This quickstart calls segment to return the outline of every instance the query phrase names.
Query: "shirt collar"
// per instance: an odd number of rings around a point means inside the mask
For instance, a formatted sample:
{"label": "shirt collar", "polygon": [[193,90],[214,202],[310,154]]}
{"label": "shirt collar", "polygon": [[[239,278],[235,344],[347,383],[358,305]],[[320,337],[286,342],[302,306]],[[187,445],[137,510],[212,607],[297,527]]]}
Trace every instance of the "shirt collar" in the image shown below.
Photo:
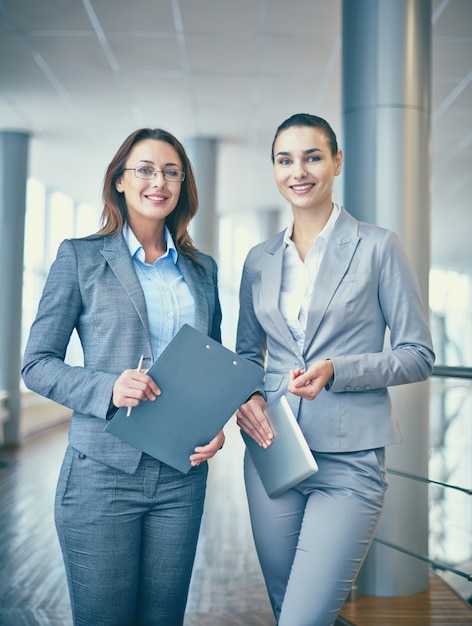
{"label": "shirt collar", "polygon": [[[127,222],[123,225],[122,234],[132,257],[135,258],[145,264],[144,250],[141,244],[138,240]],[[164,227],[164,235],[167,247],[167,250],[164,257],[169,255],[174,264],[177,262],[178,254],[171,234],[166,224]]]}
{"label": "shirt collar", "polygon": [[[319,237],[325,240],[327,243],[334,228],[335,223],[340,215],[341,209],[337,203],[333,203],[333,208],[329,218],[323,229],[315,239],[315,240]],[[286,229],[284,236],[284,243],[285,247],[290,245],[294,245],[291,239],[293,232],[294,221],[293,217]]]}

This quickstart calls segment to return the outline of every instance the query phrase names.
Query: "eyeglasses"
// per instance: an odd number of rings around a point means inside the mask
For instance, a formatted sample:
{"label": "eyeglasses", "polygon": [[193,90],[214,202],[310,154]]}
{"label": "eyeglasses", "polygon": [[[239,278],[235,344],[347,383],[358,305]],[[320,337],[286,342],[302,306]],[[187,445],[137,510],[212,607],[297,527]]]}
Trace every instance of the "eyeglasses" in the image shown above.
{"label": "eyeglasses", "polygon": [[156,177],[158,173],[162,173],[166,181],[177,182],[183,182],[185,179],[185,172],[181,170],[171,169],[159,170],[155,168],[150,166],[143,165],[132,168],[122,168],[126,170],[134,171],[136,177],[143,179],[152,179]]}

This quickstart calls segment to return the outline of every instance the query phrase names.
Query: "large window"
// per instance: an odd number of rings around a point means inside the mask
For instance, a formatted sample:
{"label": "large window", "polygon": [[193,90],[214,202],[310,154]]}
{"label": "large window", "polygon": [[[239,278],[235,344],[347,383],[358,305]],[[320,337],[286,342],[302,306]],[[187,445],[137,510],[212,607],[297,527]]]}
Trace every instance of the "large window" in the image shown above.
{"label": "large window", "polygon": [[[63,239],[94,233],[98,228],[99,210],[86,204],[75,203],[71,198],[60,192],[48,190],[43,184],[34,179],[29,179],[27,186],[27,200],[25,228],[22,330],[22,351],[24,348],[30,327],[34,319],[46,277],[50,267],[56,256],[58,247]],[[68,350],[67,360],[75,364],[81,362],[81,350],[74,335]]]}
{"label": "large window", "polygon": [[[433,377],[431,381],[430,425],[430,452],[429,475],[430,479],[468,489],[472,484],[472,457],[470,453],[472,446],[472,381],[465,378],[453,378]],[[430,274],[430,292],[431,326],[438,365],[461,367],[472,367],[472,288],[470,275],[461,273],[432,270]],[[472,560],[472,538],[470,531],[472,524],[472,499],[460,490],[431,485],[430,490],[430,555],[459,568]]]}

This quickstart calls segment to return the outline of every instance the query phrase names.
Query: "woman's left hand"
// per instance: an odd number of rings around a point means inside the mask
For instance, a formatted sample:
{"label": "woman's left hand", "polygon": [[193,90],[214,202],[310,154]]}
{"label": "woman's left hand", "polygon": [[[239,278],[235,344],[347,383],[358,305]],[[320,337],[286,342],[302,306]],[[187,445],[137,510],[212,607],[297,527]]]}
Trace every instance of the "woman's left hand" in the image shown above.
{"label": "woman's left hand", "polygon": [[209,459],[215,455],[223,446],[225,441],[225,436],[223,430],[221,430],[214,439],[210,441],[207,445],[201,446],[197,446],[195,449],[195,454],[190,455],[191,466],[198,466],[201,462]]}
{"label": "woman's left hand", "polygon": [[331,379],[334,373],[334,367],[331,360],[321,360],[312,364],[305,372],[299,369],[290,372],[288,391],[297,396],[310,400],[316,399],[315,398]]}

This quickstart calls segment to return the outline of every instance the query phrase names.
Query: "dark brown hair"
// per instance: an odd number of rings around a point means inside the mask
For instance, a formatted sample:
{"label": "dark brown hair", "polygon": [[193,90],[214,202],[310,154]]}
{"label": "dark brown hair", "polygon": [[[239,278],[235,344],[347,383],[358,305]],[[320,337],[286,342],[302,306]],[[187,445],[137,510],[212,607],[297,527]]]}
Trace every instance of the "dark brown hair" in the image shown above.
{"label": "dark brown hair", "polygon": [[121,233],[124,223],[127,219],[127,208],[124,195],[116,189],[116,182],[122,175],[126,165],[126,161],[133,147],[138,143],[146,139],[152,139],[166,142],[176,150],[181,161],[185,175],[185,179],[182,183],[179,199],[175,208],[166,218],[166,224],[173,238],[176,247],[179,252],[187,255],[198,262],[195,253],[197,249],[188,232],[188,225],[198,210],[198,196],[194,173],[189,159],[182,144],[170,133],[161,129],[143,128],[135,131],[128,136],[118,150],[107,168],[104,178],[102,196],[104,207],[101,215],[99,235],[110,236],[117,236]]}
{"label": "dark brown hair", "polygon": [[274,148],[276,140],[281,132],[293,126],[301,127],[305,126],[317,128],[323,132],[328,140],[328,141],[333,158],[338,152],[338,146],[336,136],[330,124],[324,119],[314,115],[303,113],[299,113],[293,115],[280,124],[274,137],[271,150],[271,159],[274,164]]}

